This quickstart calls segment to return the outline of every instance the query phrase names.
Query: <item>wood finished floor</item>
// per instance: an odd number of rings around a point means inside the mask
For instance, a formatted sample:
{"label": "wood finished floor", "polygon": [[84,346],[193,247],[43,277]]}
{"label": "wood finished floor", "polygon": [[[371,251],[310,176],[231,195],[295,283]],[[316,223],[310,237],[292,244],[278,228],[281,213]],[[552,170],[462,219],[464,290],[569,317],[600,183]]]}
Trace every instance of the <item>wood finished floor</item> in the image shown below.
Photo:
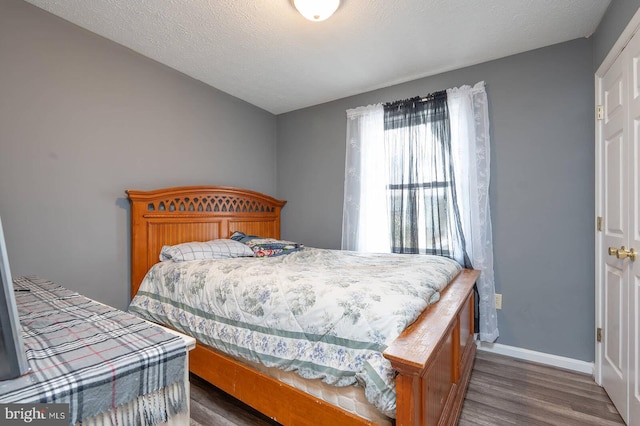
{"label": "wood finished floor", "polygon": [[[541,425],[576,426],[588,426],[625,425],[603,389],[596,385],[592,378],[588,375],[557,369],[478,350],[469,387],[462,410],[459,426]],[[196,377],[191,376],[191,426],[254,426],[278,424]]]}
{"label": "wood finished floor", "polygon": [[586,426],[625,425],[604,390],[596,384],[590,375],[577,373],[541,365],[504,356],[478,351],[460,419],[459,426],[530,425]]}

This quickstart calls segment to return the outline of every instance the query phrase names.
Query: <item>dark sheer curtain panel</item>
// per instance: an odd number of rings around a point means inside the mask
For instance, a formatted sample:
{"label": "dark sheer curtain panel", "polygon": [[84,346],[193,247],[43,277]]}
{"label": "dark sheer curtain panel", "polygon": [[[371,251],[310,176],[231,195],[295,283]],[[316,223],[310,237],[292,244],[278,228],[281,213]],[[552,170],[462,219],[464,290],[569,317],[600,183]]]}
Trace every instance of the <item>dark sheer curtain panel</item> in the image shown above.
{"label": "dark sheer curtain panel", "polygon": [[386,155],[388,159],[388,180],[387,191],[390,214],[391,250],[396,253],[433,254],[453,258],[466,267],[472,267],[466,252],[466,247],[456,195],[455,177],[452,161],[451,134],[446,91],[440,91],[423,98],[418,97],[384,104],[384,136]]}

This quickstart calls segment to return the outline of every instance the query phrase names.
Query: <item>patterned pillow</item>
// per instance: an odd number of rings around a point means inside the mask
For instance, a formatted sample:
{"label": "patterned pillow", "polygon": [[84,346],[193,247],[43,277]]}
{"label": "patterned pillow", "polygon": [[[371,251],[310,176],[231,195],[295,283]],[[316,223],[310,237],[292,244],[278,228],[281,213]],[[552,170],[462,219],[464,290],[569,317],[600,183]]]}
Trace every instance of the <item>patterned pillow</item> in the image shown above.
{"label": "patterned pillow", "polygon": [[256,236],[250,236],[240,231],[234,231],[230,237],[230,239],[243,243],[245,243],[252,240],[252,239],[259,238],[261,237]]}
{"label": "patterned pillow", "polygon": [[304,245],[299,243],[283,240],[279,240],[271,238],[263,238],[255,236],[249,236],[239,231],[237,231],[232,234],[231,239],[244,243],[254,252],[256,257],[270,257],[284,255],[304,249]]}
{"label": "patterned pillow", "polygon": [[229,239],[217,239],[206,242],[192,242],[180,244],[172,246],[163,246],[160,255],[160,261],[172,260],[177,262],[194,260],[215,259],[242,257],[251,257],[255,256],[254,252],[245,244]]}

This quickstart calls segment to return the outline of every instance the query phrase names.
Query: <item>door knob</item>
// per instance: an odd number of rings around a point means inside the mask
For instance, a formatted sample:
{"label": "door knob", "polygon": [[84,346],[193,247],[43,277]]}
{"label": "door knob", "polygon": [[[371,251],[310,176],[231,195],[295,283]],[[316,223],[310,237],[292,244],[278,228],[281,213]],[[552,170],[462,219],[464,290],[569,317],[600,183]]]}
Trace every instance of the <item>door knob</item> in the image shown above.
{"label": "door knob", "polygon": [[617,256],[618,250],[618,249],[614,247],[610,247],[609,246],[608,251],[609,256]]}
{"label": "door knob", "polygon": [[631,248],[630,250],[626,250],[626,249],[623,245],[618,251],[617,249],[616,257],[619,259],[624,259],[628,257],[631,261],[635,261],[636,259],[637,253],[635,249]]}

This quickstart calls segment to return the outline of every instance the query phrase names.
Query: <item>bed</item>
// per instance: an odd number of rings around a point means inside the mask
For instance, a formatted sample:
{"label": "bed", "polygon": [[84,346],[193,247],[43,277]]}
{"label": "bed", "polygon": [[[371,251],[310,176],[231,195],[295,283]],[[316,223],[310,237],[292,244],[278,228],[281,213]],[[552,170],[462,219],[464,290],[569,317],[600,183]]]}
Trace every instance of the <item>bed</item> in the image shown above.
{"label": "bed", "polygon": [[[457,422],[472,368],[475,351],[473,340],[473,286],[480,272],[472,270],[462,270],[440,294],[440,301],[429,306],[383,353],[397,372],[395,386],[397,394],[395,425],[422,425],[453,424]],[[237,188],[194,186],[145,191],[127,190],[131,204],[131,252],[132,256],[131,293],[133,299],[148,270],[158,262],[158,256],[163,246],[193,241],[205,241],[228,237],[235,231],[266,237],[280,238],[280,213],[285,202],[256,192]],[[199,342],[190,354],[190,371],[282,424],[343,424],[348,425],[377,424],[281,381],[250,363],[242,362]]]}

